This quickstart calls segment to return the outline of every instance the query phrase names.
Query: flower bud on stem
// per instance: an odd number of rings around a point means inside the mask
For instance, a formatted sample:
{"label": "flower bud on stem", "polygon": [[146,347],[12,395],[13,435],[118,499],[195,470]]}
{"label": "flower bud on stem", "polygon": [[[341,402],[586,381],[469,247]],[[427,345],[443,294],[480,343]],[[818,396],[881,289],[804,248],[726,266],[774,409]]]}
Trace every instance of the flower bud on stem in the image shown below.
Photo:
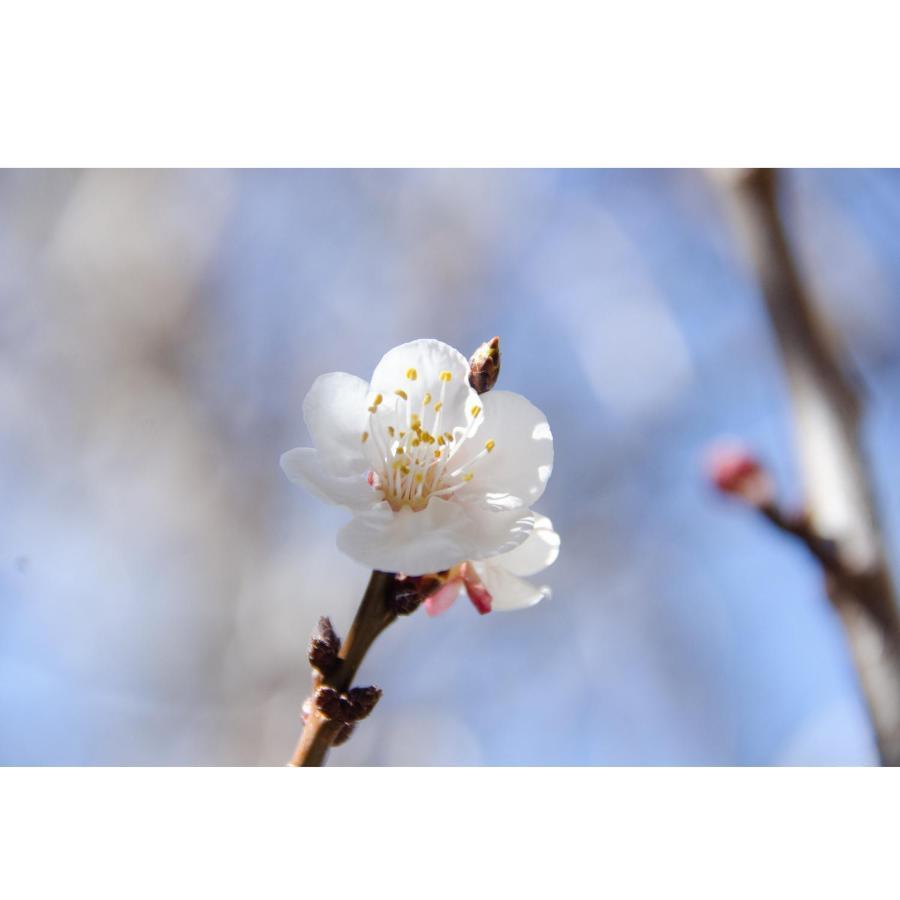
{"label": "flower bud on stem", "polygon": [[480,394],[490,391],[496,384],[499,377],[501,360],[499,344],[499,337],[496,336],[489,341],[482,344],[475,352],[470,359],[470,369],[469,382],[472,388]]}

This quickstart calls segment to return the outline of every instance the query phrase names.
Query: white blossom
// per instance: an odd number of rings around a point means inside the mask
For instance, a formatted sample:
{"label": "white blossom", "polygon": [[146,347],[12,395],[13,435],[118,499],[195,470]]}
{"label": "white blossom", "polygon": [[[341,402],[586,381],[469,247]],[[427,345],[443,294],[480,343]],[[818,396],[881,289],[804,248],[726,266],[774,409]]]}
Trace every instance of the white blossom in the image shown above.
{"label": "white blossom", "polygon": [[[303,411],[315,448],[296,448],[282,455],[281,466],[289,478],[325,501],[348,508],[354,517],[338,534],[338,547],[357,561],[377,570],[416,575],[445,571],[466,561],[476,565],[521,546],[536,525],[530,506],[541,497],[553,466],[553,439],[545,416],[519,393],[494,390],[479,396],[468,384],[469,362],[456,350],[437,340],[416,340],[393,349],[382,358],[369,382],[343,372],[319,376],[304,400]],[[485,563],[487,580],[498,577]]]}
{"label": "white blossom", "polygon": [[441,584],[425,601],[426,610],[431,615],[437,615],[449,608],[464,589],[475,607],[482,614],[495,610],[507,611],[529,607],[550,596],[550,589],[545,585],[536,585],[525,578],[537,574],[555,561],[559,553],[560,540],[549,518],[537,514],[532,532],[521,545],[503,554],[478,562],[467,561],[452,569],[441,580]]}

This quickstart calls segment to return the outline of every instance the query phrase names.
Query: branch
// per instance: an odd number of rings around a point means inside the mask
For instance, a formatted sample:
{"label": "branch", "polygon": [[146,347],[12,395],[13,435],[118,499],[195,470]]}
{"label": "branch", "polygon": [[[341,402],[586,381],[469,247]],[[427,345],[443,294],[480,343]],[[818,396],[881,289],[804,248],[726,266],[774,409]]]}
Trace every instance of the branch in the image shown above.
{"label": "branch", "polygon": [[873,726],[883,765],[900,765],[900,624],[896,604],[896,593],[882,542],[879,518],[859,430],[863,404],[847,359],[812,302],[794,260],[777,208],[777,172],[770,170],[746,170],[731,177],[729,193],[735,224],[762,291],[788,383],[796,444],[809,508],[801,517],[787,518],[775,507],[760,510],[775,524],[801,538],[824,565],[829,598],[841,617]]}
{"label": "branch", "polygon": [[289,766],[321,766],[331,746],[348,738],[356,722],[370,713],[382,693],[376,688],[350,688],[358,669],[376,638],[401,614],[411,613],[419,604],[418,597],[393,574],[374,570],[346,639],[337,651],[335,646],[337,639],[327,619],[321,620],[319,630],[311,642],[310,661],[314,667],[313,694],[307,703],[306,722]]}

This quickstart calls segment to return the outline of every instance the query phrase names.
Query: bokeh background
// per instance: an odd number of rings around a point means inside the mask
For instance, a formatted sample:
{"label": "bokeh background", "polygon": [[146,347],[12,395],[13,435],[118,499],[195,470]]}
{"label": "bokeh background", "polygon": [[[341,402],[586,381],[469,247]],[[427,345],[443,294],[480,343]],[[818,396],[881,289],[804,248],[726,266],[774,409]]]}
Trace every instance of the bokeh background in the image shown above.
{"label": "bokeh background", "polygon": [[[784,386],[758,290],[740,260],[716,186],[697,171],[311,171],[6,171],[0,178],[0,761],[7,764],[284,764],[294,745],[307,686],[306,639],[320,613],[345,632],[369,574],[337,552],[333,535],[347,516],[289,485],[277,465],[281,451],[308,442],[300,402],[317,374],[340,369],[367,377],[385,350],[415,337],[439,337],[467,353],[496,333],[503,343],[502,387],[524,393],[549,415],[557,465],[539,509],[551,516],[563,540],[561,558],[546,574],[554,597],[529,611],[480,617],[466,601],[434,620],[420,611],[386,631],[365,663],[361,678],[386,692],[377,710],[330,764],[771,764],[874,763],[875,751],[839,626],[824,598],[820,573],[801,549],[708,489],[699,468],[705,446],[721,434],[743,436],[771,462],[786,496],[800,500]],[[865,428],[891,552],[900,556],[900,303],[900,173],[844,170],[786,172],[782,207],[805,274],[859,367],[871,403]]]}

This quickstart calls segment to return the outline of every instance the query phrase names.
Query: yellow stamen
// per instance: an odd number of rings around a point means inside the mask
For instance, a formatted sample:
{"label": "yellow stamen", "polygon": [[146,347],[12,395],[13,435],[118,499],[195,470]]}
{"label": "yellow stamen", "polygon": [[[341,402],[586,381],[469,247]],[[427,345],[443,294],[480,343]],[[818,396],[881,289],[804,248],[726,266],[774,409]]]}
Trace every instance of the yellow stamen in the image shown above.
{"label": "yellow stamen", "polygon": [[429,405],[432,399],[432,396],[430,392],[426,392],[423,399],[423,403],[425,406]]}
{"label": "yellow stamen", "polygon": [[387,430],[389,435],[394,438],[396,432],[393,426],[388,426]]}
{"label": "yellow stamen", "polygon": [[412,380],[417,380],[417,372],[415,368],[411,368],[407,370],[406,375],[407,379]]}
{"label": "yellow stamen", "polygon": [[364,443],[366,442],[369,436],[369,434],[367,431],[363,431],[361,437],[361,442]]}
{"label": "yellow stamen", "polygon": [[408,396],[406,392],[405,391],[401,389],[397,389],[394,393],[398,396],[405,400],[408,400]]}
{"label": "yellow stamen", "polygon": [[442,434],[437,439],[437,443],[441,446],[445,446],[446,442]]}
{"label": "yellow stamen", "polygon": [[442,407],[442,402],[439,402],[435,404],[434,408],[435,412],[439,412]]}
{"label": "yellow stamen", "polygon": [[434,455],[435,459],[439,459],[442,455],[442,451],[438,449],[434,451]]}
{"label": "yellow stamen", "polygon": [[473,473],[470,472],[463,475],[462,478],[463,481],[468,482],[472,480],[474,476]]}
{"label": "yellow stamen", "polygon": [[418,472],[414,475],[414,479],[416,483],[420,483],[423,481],[424,477],[423,473],[419,472]]}
{"label": "yellow stamen", "polygon": [[477,417],[481,411],[482,407],[475,405],[471,407],[471,414],[473,417]]}
{"label": "yellow stamen", "polygon": [[445,370],[441,371],[439,376],[442,381],[449,382],[452,378],[452,372]]}
{"label": "yellow stamen", "polygon": [[487,441],[485,445],[485,449],[490,452],[494,449],[495,445],[495,441],[492,439]]}

